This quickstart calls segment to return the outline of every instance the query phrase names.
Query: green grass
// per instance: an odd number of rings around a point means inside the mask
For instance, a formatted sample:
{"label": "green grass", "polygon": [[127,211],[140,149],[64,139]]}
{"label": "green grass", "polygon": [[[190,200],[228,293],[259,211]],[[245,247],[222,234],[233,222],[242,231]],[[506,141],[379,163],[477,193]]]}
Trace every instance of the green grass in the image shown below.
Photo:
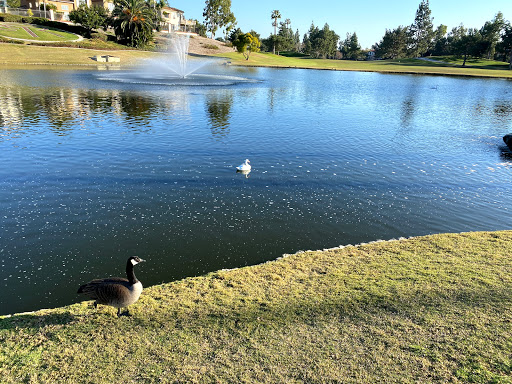
{"label": "green grass", "polygon": [[468,62],[465,68],[459,67],[450,62],[431,62],[415,59],[384,60],[364,61],[336,60],[314,59],[307,57],[290,57],[274,55],[269,53],[252,53],[249,60],[245,60],[241,54],[234,53],[220,54],[216,55],[230,59],[233,65],[278,67],[352,71],[363,71],[389,73],[399,73],[422,74],[468,76],[487,77],[512,78],[512,71],[509,71],[506,63],[492,61],[492,66],[481,65],[481,61],[476,64]]}
{"label": "green grass", "polygon": [[[26,39],[36,41],[69,41],[78,39],[77,35],[68,32],[62,31],[52,28],[43,28],[38,26],[18,23],[1,23],[0,36],[19,39]],[[37,37],[30,35],[23,27],[30,29]]]}
{"label": "green grass", "polygon": [[[497,69],[508,70],[509,64],[504,62],[479,58],[468,58],[466,61],[466,66],[469,67],[485,69]],[[433,57],[433,58],[453,65],[462,66],[464,61],[462,57],[446,56]]]}
{"label": "green grass", "polygon": [[[105,42],[97,40],[85,40],[79,43],[84,49],[74,49],[67,47],[39,46],[31,45],[7,44],[0,44],[0,65],[20,67],[20,66],[33,64],[64,65],[93,65],[97,66],[98,62],[91,60],[92,56],[110,54],[121,58],[120,65],[132,65],[143,59],[156,56],[155,53],[143,51],[123,49],[124,47],[111,42]],[[67,43],[73,47],[76,43]],[[117,47],[121,49],[112,49]],[[91,48],[86,50],[85,47]]]}
{"label": "green grass", "polygon": [[270,263],[235,270],[223,271],[148,288],[132,308],[133,317],[115,318],[115,309],[104,306],[95,311],[89,302],[0,319],[0,375],[2,383],[213,383],[476,383],[512,383],[512,231],[437,235],[323,251],[302,252]]}

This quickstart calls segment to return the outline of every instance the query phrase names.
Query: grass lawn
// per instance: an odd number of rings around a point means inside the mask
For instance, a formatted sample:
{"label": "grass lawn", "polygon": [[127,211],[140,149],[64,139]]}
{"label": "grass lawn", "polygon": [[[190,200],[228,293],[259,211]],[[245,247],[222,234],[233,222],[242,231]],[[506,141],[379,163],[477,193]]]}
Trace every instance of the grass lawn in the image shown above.
{"label": "grass lawn", "polygon": [[[466,66],[471,67],[475,67],[483,69],[497,69],[508,70],[509,64],[504,62],[479,58],[468,58],[466,61]],[[452,56],[438,56],[440,57],[435,57],[435,59],[454,65],[462,66],[463,62],[464,62],[463,58],[459,58]]]}
{"label": "grass lawn", "polygon": [[[76,40],[80,36],[51,28],[45,28],[38,26],[28,24],[16,23],[1,23],[0,36],[19,39],[27,39],[37,41],[65,41]],[[26,29],[32,31],[35,36],[31,35]]]}
{"label": "grass lawn", "polygon": [[[257,266],[219,272],[147,288],[131,310],[134,316],[116,318],[114,308],[101,306],[95,311],[89,302],[0,319],[0,375],[2,383],[338,383],[512,383],[512,231],[456,234],[443,234],[322,251],[307,251]],[[70,282],[70,289],[76,289],[81,282]]]}
{"label": "grass lawn", "polygon": [[[155,56],[157,54],[149,52],[134,50],[107,50],[82,49],[63,47],[37,46],[4,43],[6,44],[0,44],[0,65],[21,67],[24,64],[35,64],[64,65],[96,65],[100,64],[90,58],[94,57],[92,56],[110,54],[121,58],[121,62],[116,65],[131,65],[136,64],[139,60]],[[110,47],[114,43],[109,43]]]}
{"label": "grass lawn", "polygon": [[269,53],[252,53],[249,60],[245,60],[241,54],[234,52],[226,54],[220,54],[217,56],[227,57],[234,65],[255,66],[287,67],[356,71],[365,71],[391,73],[410,73],[442,75],[474,76],[487,77],[512,78],[512,71],[508,71],[508,64],[499,62],[492,61],[493,65],[481,65],[482,61],[472,62],[468,61],[465,67],[454,66],[459,62],[434,62],[415,59],[385,60],[363,61],[335,60],[313,59],[306,57],[290,57],[274,55]]}

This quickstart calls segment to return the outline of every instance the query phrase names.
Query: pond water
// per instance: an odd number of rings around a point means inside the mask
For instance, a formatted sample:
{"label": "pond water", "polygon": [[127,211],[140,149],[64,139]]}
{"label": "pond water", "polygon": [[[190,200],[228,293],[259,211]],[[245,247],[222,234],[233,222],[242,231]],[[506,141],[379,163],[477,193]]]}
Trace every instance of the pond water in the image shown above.
{"label": "pond water", "polygon": [[[230,76],[251,80],[220,85],[182,86],[132,79],[130,73],[107,71],[41,70],[0,70],[0,303],[0,314],[60,306],[81,300],[75,293],[79,285],[96,277],[123,276],[127,256],[138,255],[148,261],[137,267],[137,277],[147,286],[221,269],[256,264],[301,250],[326,248],[375,240],[448,232],[510,229],[512,225],[512,159],[501,138],[512,129],[512,82],[500,80],[287,69],[225,68],[218,69]],[[235,172],[235,166],[250,158],[253,170],[248,176]]]}

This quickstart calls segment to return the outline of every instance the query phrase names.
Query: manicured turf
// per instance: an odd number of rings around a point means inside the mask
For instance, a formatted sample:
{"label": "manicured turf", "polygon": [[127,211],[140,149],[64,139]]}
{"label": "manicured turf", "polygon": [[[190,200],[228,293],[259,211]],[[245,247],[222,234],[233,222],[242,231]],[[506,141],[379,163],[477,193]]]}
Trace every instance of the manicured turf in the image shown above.
{"label": "manicured turf", "polygon": [[35,41],[66,41],[77,40],[79,36],[64,31],[32,25],[19,23],[1,23],[0,36],[11,38],[32,40]]}
{"label": "manicured turf", "polygon": [[479,61],[476,65],[470,61],[467,62],[466,67],[457,66],[450,62],[444,62],[428,61],[417,59],[384,60],[364,61],[336,60],[312,59],[308,57],[288,57],[275,55],[268,53],[252,53],[249,60],[245,60],[241,54],[234,52],[226,54],[220,54],[217,56],[227,57],[234,65],[284,67],[355,71],[365,71],[391,73],[411,73],[426,74],[489,77],[512,78],[512,71],[508,71],[508,64],[500,62],[492,61],[493,65],[486,64],[482,66]]}
{"label": "manicured turf", "polygon": [[108,50],[80,49],[64,47],[36,46],[4,43],[6,44],[0,44],[0,65],[30,68],[29,64],[45,64],[58,66],[61,65],[95,65],[100,64],[90,58],[99,55],[104,55],[109,54],[121,58],[120,65],[132,65],[143,59],[157,55],[151,52],[131,50]]}
{"label": "manicured turf", "polygon": [[[258,266],[219,272],[147,288],[132,309],[133,316],[116,318],[114,308],[101,306],[96,311],[89,302],[0,319],[0,376],[3,383],[289,383],[512,383],[512,231],[488,233],[444,234],[322,251],[307,251]],[[76,289],[81,282],[70,282],[70,289]],[[142,265],[138,277],[144,276]]]}

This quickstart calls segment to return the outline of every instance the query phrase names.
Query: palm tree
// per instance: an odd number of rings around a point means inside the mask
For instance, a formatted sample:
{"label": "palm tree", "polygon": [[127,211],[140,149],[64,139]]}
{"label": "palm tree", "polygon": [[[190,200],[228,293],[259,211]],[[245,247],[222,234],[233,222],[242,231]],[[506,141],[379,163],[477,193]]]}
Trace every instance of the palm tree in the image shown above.
{"label": "palm tree", "polygon": [[[273,19],[273,23],[272,24],[274,27],[274,36],[278,35],[277,34],[277,26],[278,24],[277,20],[281,18],[281,15],[279,10],[273,10],[271,15],[271,19]],[[275,54],[275,37],[274,39],[273,54]]]}
{"label": "palm tree", "polygon": [[153,38],[154,10],[143,0],[116,0],[114,9],[112,14],[114,30],[117,37],[128,45],[136,47],[140,47],[145,45]]}

